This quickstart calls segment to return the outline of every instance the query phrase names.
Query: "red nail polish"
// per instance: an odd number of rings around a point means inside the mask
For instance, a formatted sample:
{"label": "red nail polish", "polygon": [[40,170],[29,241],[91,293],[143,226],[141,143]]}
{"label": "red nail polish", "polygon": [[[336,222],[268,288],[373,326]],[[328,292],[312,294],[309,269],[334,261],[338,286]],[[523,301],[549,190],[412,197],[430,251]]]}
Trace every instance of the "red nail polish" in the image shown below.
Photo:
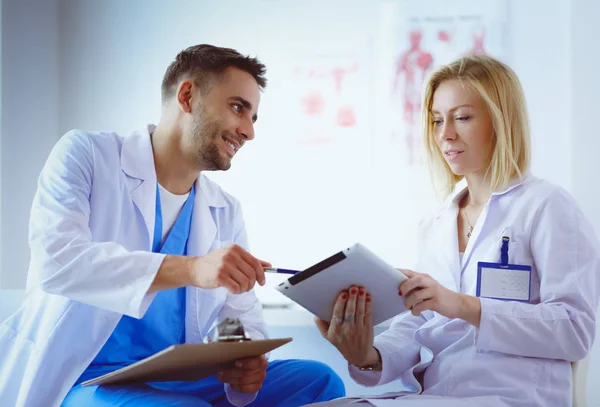
{"label": "red nail polish", "polygon": [[367,303],[371,302],[371,297],[367,297],[366,300]]}
{"label": "red nail polish", "polygon": [[348,295],[345,293],[342,294],[342,299],[345,300],[347,299]]}
{"label": "red nail polish", "polygon": [[357,290],[354,286],[350,291],[351,294],[356,294],[357,292]]}
{"label": "red nail polish", "polygon": [[365,293],[365,291],[362,287],[359,291],[359,293],[362,297]]}

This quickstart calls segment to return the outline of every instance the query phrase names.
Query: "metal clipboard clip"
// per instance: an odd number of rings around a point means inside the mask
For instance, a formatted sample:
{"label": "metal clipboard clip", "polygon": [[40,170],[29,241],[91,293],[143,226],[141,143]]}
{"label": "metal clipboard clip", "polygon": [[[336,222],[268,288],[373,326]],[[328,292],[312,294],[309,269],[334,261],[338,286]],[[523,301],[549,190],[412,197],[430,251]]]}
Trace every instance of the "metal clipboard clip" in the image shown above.
{"label": "metal clipboard clip", "polygon": [[226,318],[211,329],[204,338],[204,343],[221,342],[239,342],[251,340],[245,332],[242,322],[237,318]]}

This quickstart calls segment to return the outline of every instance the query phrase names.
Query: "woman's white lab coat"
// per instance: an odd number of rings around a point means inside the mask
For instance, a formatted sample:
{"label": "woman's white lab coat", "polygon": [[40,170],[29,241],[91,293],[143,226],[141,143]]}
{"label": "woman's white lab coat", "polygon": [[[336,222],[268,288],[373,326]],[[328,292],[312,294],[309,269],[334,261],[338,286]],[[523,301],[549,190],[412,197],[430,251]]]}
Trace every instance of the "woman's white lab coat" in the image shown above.
{"label": "woman's white lab coat", "polygon": [[[31,259],[26,299],[20,309],[0,326],[0,406],[22,407],[59,406],[69,390],[100,350],[124,314],[141,319],[155,295],[147,293],[165,255],[150,252],[154,228],[156,180],[150,136],[151,127],[124,138],[112,133],[91,134],[80,131],[69,132],[56,144],[41,174],[31,213],[30,230]],[[201,175],[196,183],[196,195],[188,248],[189,255],[201,255],[234,242],[243,247],[247,246],[246,232],[238,202],[205,177]],[[266,334],[260,306],[254,294],[231,295],[224,289],[207,290],[186,288],[186,342],[200,342],[217,317],[239,316],[252,337],[263,338]],[[227,388],[229,399],[240,406],[252,400],[253,396],[239,394]]]}
{"label": "woman's white lab coat", "polygon": [[[407,313],[396,317],[390,328],[375,339],[375,344],[383,357],[382,373],[364,372],[350,366],[350,374],[359,383],[369,386],[397,381],[399,394],[389,394],[382,398],[370,398],[369,402],[377,406],[443,407],[474,406],[547,407],[551,406],[566,407],[572,404],[571,362],[584,358],[590,349],[594,338],[600,279],[600,246],[593,230],[567,191],[529,175],[522,182],[514,184],[502,192],[493,194],[480,216],[464,254],[462,265],[459,258],[457,235],[458,195],[440,212],[422,223],[418,237],[419,250],[416,271],[429,274],[449,289],[475,295],[478,261],[499,262],[502,236],[510,236],[509,263],[532,265],[531,303],[481,299],[481,323],[479,329],[460,319],[451,320],[429,310],[417,317]],[[349,401],[341,400],[328,405],[346,405]],[[423,388],[423,393],[394,398],[401,394],[418,393]],[[421,383],[414,377],[422,374]]]}

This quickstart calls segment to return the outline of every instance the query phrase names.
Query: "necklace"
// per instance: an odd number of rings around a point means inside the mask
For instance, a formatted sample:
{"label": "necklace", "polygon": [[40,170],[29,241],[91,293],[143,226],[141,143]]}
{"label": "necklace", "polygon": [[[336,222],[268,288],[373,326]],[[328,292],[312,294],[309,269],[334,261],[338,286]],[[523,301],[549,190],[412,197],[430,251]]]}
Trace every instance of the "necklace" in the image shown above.
{"label": "necklace", "polygon": [[469,226],[469,230],[467,234],[466,235],[468,241],[472,235],[473,227],[468,217],[467,211],[465,206],[465,208],[463,208],[463,212]]}

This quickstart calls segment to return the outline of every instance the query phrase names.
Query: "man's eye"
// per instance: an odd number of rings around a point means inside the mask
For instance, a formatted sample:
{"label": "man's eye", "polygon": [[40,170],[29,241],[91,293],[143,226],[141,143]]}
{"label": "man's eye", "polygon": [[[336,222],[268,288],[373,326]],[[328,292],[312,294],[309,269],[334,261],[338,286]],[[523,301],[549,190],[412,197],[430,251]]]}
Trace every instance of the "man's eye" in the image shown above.
{"label": "man's eye", "polygon": [[237,111],[235,112],[241,112],[243,110],[243,106],[240,104],[234,104],[232,105],[234,109],[235,110]]}

